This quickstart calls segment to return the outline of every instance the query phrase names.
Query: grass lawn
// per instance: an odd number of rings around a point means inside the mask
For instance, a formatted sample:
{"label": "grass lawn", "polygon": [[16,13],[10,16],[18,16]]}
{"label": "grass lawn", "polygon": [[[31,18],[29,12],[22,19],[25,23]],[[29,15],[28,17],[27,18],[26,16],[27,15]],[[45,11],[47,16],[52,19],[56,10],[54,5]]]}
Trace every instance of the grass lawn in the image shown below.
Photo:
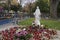
{"label": "grass lawn", "polygon": [[[51,20],[41,19],[41,24],[48,25],[46,27],[54,29],[56,29],[60,30],[60,21],[55,20]],[[34,19],[35,18],[32,18],[19,22],[19,25],[27,25],[25,26],[30,25],[31,25]]]}

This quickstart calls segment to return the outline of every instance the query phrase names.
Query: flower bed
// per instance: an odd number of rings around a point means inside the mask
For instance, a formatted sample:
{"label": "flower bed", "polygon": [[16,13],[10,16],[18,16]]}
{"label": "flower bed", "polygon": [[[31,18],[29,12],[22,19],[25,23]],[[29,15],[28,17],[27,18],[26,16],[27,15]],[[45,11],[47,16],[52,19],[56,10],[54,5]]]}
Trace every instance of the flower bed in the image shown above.
{"label": "flower bed", "polygon": [[28,28],[24,28],[22,29],[18,27],[10,28],[9,30],[7,29],[3,31],[0,32],[0,37],[1,35],[0,40],[48,40],[52,38],[52,36],[57,35],[57,32],[54,30],[43,27],[35,26],[29,26]]}
{"label": "flower bed", "polygon": [[33,34],[33,38],[36,40],[48,40],[52,38],[52,34],[53,36],[58,34],[57,33],[55,30],[54,30],[43,27],[44,28],[40,27],[42,28],[36,27],[34,27],[30,26],[28,30],[28,32]]}
{"label": "flower bed", "polygon": [[12,28],[8,29],[10,30],[7,29],[3,31],[1,31],[2,37],[2,39],[0,40],[14,40],[14,34],[16,33],[17,27],[15,28],[16,27]]}

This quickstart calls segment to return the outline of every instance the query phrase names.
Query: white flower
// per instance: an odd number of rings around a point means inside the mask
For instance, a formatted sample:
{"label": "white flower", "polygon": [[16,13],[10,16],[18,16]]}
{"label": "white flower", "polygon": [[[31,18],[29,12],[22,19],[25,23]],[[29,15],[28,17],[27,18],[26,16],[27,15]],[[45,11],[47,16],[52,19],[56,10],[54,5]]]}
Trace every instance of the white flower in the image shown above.
{"label": "white flower", "polygon": [[15,32],[17,33],[21,31],[21,29],[19,29]]}
{"label": "white flower", "polygon": [[23,30],[26,30],[26,28],[23,28]]}
{"label": "white flower", "polygon": [[43,27],[45,25],[40,25]]}

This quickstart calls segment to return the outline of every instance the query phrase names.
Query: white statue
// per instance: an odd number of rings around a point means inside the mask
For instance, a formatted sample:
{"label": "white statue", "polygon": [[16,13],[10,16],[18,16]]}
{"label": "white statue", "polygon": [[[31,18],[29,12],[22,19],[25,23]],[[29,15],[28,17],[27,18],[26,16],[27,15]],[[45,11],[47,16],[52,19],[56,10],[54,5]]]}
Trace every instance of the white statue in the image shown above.
{"label": "white statue", "polygon": [[37,5],[37,8],[34,14],[35,18],[35,23],[36,27],[38,24],[40,27],[40,20],[41,16],[40,18],[41,15],[39,7]]}

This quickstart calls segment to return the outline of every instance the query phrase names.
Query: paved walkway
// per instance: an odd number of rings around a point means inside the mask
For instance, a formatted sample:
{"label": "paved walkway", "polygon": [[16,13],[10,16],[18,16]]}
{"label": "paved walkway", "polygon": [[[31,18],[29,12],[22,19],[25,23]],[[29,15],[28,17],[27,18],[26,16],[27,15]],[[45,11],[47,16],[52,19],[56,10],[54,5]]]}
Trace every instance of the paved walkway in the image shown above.
{"label": "paved walkway", "polygon": [[0,25],[0,31],[3,30],[8,29],[12,27],[17,27],[19,25],[11,23],[7,23],[7,24]]}
{"label": "paved walkway", "polygon": [[54,38],[50,40],[60,40],[60,31],[58,29],[57,31],[57,36]]}
{"label": "paved walkway", "polygon": [[57,35],[58,33],[57,38],[53,39],[56,40],[60,40],[60,31],[58,29],[57,33]]}

